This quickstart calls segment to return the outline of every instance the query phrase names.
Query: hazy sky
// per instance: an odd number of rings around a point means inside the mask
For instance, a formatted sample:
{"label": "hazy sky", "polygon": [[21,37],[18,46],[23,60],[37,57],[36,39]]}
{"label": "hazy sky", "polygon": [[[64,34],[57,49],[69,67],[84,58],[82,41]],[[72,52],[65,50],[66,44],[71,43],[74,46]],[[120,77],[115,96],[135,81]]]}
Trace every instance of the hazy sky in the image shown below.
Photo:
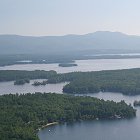
{"label": "hazy sky", "polygon": [[140,35],[140,0],[0,0],[0,34],[8,34],[31,35],[37,36],[44,35],[53,35],[76,34],[84,34],[92,32],[105,30],[110,31],[118,31],[123,32],[127,34],[133,34]]}

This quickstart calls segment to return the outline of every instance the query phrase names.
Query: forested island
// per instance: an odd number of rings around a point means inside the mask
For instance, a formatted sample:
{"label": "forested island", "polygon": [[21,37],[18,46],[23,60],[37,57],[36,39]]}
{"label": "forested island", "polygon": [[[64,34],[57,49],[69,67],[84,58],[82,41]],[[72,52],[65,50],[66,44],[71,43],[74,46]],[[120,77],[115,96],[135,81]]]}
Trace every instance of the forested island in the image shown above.
{"label": "forested island", "polygon": [[140,101],[135,100],[133,104],[135,107],[138,106],[140,106]]}
{"label": "forested island", "polygon": [[36,81],[31,85],[35,86],[38,86],[43,85],[44,86],[48,83],[46,79],[45,81],[39,82],[40,81]]}
{"label": "forested island", "polygon": [[17,79],[14,83],[14,85],[24,85],[26,83],[30,83],[30,80],[28,79]]}
{"label": "forested island", "polygon": [[43,126],[49,123],[56,122],[60,122],[58,123],[72,121],[83,120],[104,119],[110,119],[127,118],[131,118],[136,116],[136,112],[131,105],[128,105],[123,101],[116,103],[113,101],[106,101],[95,98],[89,97],[79,97],[64,95],[55,94],[37,93],[33,94],[27,93],[29,94],[25,94],[19,95],[18,94],[12,95],[12,94],[0,96],[0,139],[3,140],[38,140],[38,138],[36,134],[36,131]]}
{"label": "forested island", "polygon": [[137,69],[115,70],[102,71],[94,72],[74,72],[62,74],[58,74],[54,71],[47,71],[41,70],[43,71],[38,70],[34,71],[17,71],[12,70],[0,71],[0,81],[10,81],[15,80],[24,79],[28,78],[29,80],[34,79],[48,79],[46,83],[55,83],[68,82],[70,83],[65,86],[64,85],[63,91],[66,93],[77,94],[96,93],[101,91],[102,92],[119,92],[126,95],[139,95],[140,93],[140,70],[138,67]]}
{"label": "forested island", "polygon": [[79,66],[77,64],[71,63],[61,63],[60,62],[59,67],[70,67]]}

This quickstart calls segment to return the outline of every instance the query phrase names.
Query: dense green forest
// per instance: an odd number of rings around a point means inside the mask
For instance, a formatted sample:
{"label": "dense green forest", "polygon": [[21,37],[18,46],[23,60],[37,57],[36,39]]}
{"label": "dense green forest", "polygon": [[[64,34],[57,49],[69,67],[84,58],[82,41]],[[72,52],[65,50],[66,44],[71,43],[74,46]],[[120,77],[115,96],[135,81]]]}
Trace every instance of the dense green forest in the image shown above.
{"label": "dense green forest", "polygon": [[48,123],[55,122],[64,122],[80,120],[95,119],[97,118],[102,119],[116,119],[117,117],[122,118],[130,118],[135,116],[136,112],[131,105],[128,105],[123,101],[116,103],[112,101],[106,101],[95,98],[89,97],[79,97],[64,95],[55,94],[37,93],[33,94],[27,93],[29,94],[17,95],[19,94],[14,95],[10,94],[11,95],[4,95],[0,96],[0,139],[3,140],[38,140],[38,138],[36,134],[36,130],[43,125],[45,125]]}
{"label": "dense green forest", "polygon": [[51,83],[57,83],[67,81],[71,82],[70,83],[66,85],[63,89],[64,92],[69,93],[75,94],[76,93],[95,93],[100,91],[105,92],[120,92],[126,95],[136,95],[140,94],[140,69],[130,69],[128,70],[112,70],[108,71],[90,72],[76,72],[64,74],[58,74],[50,78],[49,78],[48,82]]}
{"label": "dense green forest", "polygon": [[102,91],[103,92],[118,92],[122,93],[126,95],[136,95],[140,94],[140,69],[130,69],[128,70],[111,70],[107,71],[89,72],[75,72],[63,74],[58,74],[54,71],[43,71],[38,70],[34,71],[15,71],[11,70],[3,71],[1,69],[0,74],[0,81],[6,81],[24,79],[48,79],[47,83],[54,83],[67,82],[65,81],[71,82],[65,86],[64,85],[63,91],[66,93],[70,93],[74,94],[77,93],[81,94],[86,93],[93,93]]}
{"label": "dense green forest", "polygon": [[28,80],[33,79],[47,79],[57,74],[56,72],[52,70],[52,71],[37,70],[33,71],[28,71],[12,70],[0,70],[0,82],[5,81],[10,81],[15,80],[15,81],[17,80],[30,79]]}

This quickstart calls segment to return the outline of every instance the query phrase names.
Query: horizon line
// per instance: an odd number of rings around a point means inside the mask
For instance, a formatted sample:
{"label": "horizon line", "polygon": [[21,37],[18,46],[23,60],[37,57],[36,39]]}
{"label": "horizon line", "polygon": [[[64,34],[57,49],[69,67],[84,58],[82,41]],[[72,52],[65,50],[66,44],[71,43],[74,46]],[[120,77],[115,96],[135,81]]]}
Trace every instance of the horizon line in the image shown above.
{"label": "horizon line", "polygon": [[99,31],[101,30],[98,31],[85,33],[83,34],[74,34],[74,33],[59,35],[29,35],[15,34],[10,33],[4,34],[0,34],[0,36],[16,36],[29,37],[60,37],[73,35],[77,36],[81,36],[85,35],[92,34],[100,32],[105,32],[114,33],[118,33],[130,36],[140,36],[140,35],[134,34],[128,34],[123,32],[117,31],[109,31],[105,30],[107,31],[103,30]]}

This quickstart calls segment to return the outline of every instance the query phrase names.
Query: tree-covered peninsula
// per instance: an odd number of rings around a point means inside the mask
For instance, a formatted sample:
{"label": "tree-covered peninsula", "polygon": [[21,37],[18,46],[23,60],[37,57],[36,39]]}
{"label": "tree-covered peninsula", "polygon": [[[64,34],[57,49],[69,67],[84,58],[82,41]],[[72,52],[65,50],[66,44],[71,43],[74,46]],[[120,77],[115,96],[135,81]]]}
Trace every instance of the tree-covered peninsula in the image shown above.
{"label": "tree-covered peninsula", "polygon": [[107,71],[89,72],[75,72],[63,74],[58,74],[48,79],[48,83],[58,83],[66,81],[67,81],[71,82],[65,86],[64,85],[63,91],[66,93],[76,94],[95,93],[102,91],[103,92],[119,92],[126,95],[136,95],[140,94],[140,69],[131,69],[127,70],[111,70]]}
{"label": "tree-covered peninsula", "polygon": [[52,71],[37,70],[33,71],[19,70],[0,70],[0,82],[7,81],[15,81],[25,79],[30,79],[28,80],[35,79],[47,79],[57,74],[55,71],[51,70]]}
{"label": "tree-covered peninsula", "polygon": [[64,95],[40,93],[31,94],[29,93],[27,94],[17,95],[4,95],[0,96],[0,139],[3,140],[38,140],[38,138],[36,134],[38,129],[45,125],[49,123],[56,122],[64,122],[80,120],[94,119],[98,118],[99,119],[109,119],[126,118],[130,118],[135,117],[136,113],[136,112],[131,105],[128,105],[123,101],[116,103],[112,101],[106,101],[95,98],[89,97],[79,97]]}

